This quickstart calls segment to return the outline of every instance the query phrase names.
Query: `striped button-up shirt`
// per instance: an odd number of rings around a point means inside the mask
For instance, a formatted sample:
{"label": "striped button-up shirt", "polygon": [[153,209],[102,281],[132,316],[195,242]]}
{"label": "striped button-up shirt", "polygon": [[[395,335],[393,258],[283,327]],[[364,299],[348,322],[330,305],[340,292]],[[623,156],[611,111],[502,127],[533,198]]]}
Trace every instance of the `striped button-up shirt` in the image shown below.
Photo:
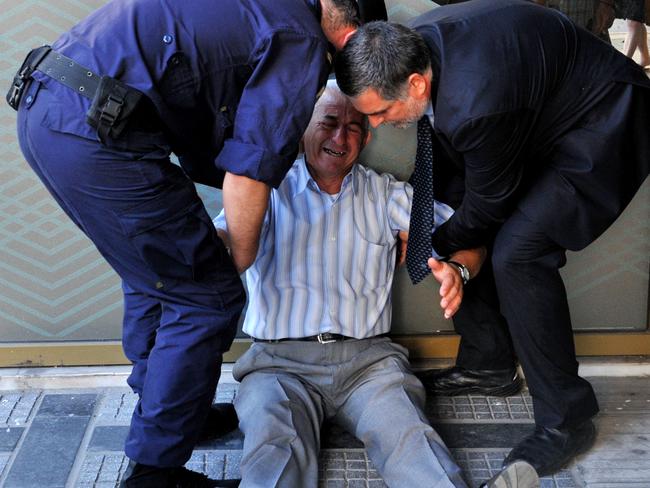
{"label": "striped button-up shirt", "polygon": [[[256,261],[246,273],[249,303],[243,327],[244,332],[255,338],[266,339],[299,338],[329,332],[362,339],[389,332],[391,319],[391,288],[394,272],[398,230],[408,230],[412,192],[411,186],[386,174],[381,175],[360,165],[354,165],[342,184],[341,191],[334,196],[320,190],[308,171],[303,159],[298,159],[277,190],[272,190],[268,209],[263,226]],[[223,211],[214,221],[218,228],[227,229]],[[445,220],[450,216],[442,207],[436,206],[436,217]]]}

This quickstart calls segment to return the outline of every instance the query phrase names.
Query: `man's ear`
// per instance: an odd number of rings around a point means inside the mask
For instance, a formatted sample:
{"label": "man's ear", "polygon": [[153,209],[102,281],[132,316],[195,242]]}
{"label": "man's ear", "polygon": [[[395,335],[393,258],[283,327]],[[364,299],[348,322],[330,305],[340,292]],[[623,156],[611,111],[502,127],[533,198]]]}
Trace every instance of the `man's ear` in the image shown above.
{"label": "man's ear", "polygon": [[412,73],[407,79],[409,95],[417,99],[423,98],[427,93],[428,80],[424,75],[417,73]]}
{"label": "man's ear", "polygon": [[356,28],[348,31],[345,35],[342,43],[344,48],[351,36],[355,34],[356,32]]}
{"label": "man's ear", "polygon": [[362,149],[366,147],[370,142],[372,138],[372,133],[370,129],[370,127],[368,127],[366,133],[365,140],[364,140],[362,145]]}

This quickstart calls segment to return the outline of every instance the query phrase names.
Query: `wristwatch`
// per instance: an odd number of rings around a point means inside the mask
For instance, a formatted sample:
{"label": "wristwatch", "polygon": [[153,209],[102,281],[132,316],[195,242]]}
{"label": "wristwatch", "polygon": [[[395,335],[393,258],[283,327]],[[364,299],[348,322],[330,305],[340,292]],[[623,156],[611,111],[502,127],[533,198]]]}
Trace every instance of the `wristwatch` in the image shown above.
{"label": "wristwatch", "polygon": [[458,270],[460,274],[463,285],[466,285],[470,278],[470,273],[468,268],[464,265],[458,262],[451,260],[447,260],[446,262],[456,267]]}

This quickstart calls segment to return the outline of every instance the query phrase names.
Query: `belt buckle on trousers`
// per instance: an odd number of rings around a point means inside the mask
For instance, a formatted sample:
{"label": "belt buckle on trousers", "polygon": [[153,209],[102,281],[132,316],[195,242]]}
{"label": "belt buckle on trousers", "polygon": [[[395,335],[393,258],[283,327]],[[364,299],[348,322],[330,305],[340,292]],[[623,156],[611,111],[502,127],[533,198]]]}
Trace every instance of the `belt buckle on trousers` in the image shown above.
{"label": "belt buckle on trousers", "polygon": [[325,344],[337,342],[337,339],[333,334],[329,333],[319,333],[321,334],[317,334],[316,338],[320,344]]}

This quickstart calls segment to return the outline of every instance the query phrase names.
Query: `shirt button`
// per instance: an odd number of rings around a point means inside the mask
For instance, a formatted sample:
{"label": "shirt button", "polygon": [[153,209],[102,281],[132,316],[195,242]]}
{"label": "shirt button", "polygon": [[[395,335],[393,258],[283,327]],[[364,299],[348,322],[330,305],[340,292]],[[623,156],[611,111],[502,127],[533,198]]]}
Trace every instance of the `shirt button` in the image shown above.
{"label": "shirt button", "polygon": [[171,35],[167,34],[165,34],[162,39],[165,44],[171,44],[172,40],[173,42],[173,38]]}
{"label": "shirt button", "polygon": [[33,100],[33,96],[31,95],[29,95],[25,100],[25,102],[28,107],[32,104]]}

